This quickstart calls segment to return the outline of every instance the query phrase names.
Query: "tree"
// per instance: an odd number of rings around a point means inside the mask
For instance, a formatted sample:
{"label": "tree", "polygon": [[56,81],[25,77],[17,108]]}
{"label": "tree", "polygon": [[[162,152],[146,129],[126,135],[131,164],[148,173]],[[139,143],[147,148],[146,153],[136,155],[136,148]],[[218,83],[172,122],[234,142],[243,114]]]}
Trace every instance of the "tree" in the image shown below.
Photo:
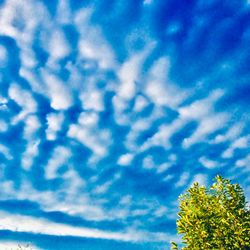
{"label": "tree", "polygon": [[[179,197],[179,210],[177,224],[177,232],[182,235],[183,244],[186,245],[181,249],[186,250],[242,250],[250,249],[250,213],[242,188],[237,184],[233,184],[227,179],[217,176],[213,185],[208,188],[199,185],[198,183],[194,183],[192,187],[187,190],[187,192]],[[172,243],[172,249],[178,249],[177,243]]]}

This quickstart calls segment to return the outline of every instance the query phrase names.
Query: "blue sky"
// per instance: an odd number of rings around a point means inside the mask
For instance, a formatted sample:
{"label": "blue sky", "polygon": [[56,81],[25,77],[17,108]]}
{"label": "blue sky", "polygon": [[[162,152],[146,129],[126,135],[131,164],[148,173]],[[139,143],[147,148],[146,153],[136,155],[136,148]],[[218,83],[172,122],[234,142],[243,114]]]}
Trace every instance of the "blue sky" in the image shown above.
{"label": "blue sky", "polygon": [[167,0],[113,0],[107,1],[49,0],[0,0],[0,237],[0,245],[7,248],[19,244],[31,244],[34,249],[145,249],[168,249],[170,240],[177,240],[175,223],[178,210],[178,197],[194,182],[209,185],[217,173],[241,184],[249,201],[250,185],[250,114],[250,1],[234,0],[201,0],[195,1]]}

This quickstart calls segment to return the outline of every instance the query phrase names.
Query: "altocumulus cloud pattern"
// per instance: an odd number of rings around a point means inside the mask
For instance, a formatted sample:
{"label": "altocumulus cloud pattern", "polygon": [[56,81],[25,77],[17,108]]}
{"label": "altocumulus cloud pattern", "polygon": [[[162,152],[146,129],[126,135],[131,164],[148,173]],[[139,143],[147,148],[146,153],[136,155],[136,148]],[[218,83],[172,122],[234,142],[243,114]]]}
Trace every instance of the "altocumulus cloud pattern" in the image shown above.
{"label": "altocumulus cloud pattern", "polygon": [[3,249],[21,243],[30,243],[34,249],[169,249],[169,240],[176,240],[175,220],[178,207],[177,197],[195,181],[208,185],[217,173],[242,184],[249,200],[250,172],[250,135],[250,8],[249,1],[237,0],[186,0],[112,0],[108,1],[48,0],[0,0],[0,237],[0,244]]}

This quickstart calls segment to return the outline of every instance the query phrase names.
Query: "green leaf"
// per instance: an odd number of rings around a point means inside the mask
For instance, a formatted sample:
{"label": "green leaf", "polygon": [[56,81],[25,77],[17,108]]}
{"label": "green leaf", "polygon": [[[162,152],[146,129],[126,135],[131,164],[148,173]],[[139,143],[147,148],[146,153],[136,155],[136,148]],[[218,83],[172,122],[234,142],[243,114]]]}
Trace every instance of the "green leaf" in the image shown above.
{"label": "green leaf", "polygon": [[[207,188],[198,184],[200,183],[195,183],[183,194],[179,198],[179,208],[180,210],[178,214],[179,218],[177,221],[177,232],[182,235],[182,239],[185,245],[181,250],[226,249],[230,250],[245,249],[250,245],[249,241],[250,229],[250,212],[248,207],[247,209],[244,193],[241,187],[237,184],[231,184],[230,180],[224,178],[220,176],[216,176],[215,181],[211,186]],[[176,243],[172,244],[172,249],[178,249]]]}

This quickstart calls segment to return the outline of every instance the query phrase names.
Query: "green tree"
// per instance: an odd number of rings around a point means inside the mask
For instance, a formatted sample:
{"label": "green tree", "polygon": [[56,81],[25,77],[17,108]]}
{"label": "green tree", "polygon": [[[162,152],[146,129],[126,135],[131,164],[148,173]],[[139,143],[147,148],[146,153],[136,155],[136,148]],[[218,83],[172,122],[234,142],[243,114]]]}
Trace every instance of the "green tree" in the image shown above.
{"label": "green tree", "polygon": [[[208,188],[201,186],[197,183],[194,183],[192,187],[187,190],[187,192],[179,197],[179,210],[177,224],[177,230],[179,234],[182,234],[182,241],[184,245],[183,250],[243,250],[250,249],[250,211],[247,205],[242,188],[237,184],[233,184],[227,179],[217,176],[213,185]],[[178,249],[177,243],[172,243],[172,249]]]}

